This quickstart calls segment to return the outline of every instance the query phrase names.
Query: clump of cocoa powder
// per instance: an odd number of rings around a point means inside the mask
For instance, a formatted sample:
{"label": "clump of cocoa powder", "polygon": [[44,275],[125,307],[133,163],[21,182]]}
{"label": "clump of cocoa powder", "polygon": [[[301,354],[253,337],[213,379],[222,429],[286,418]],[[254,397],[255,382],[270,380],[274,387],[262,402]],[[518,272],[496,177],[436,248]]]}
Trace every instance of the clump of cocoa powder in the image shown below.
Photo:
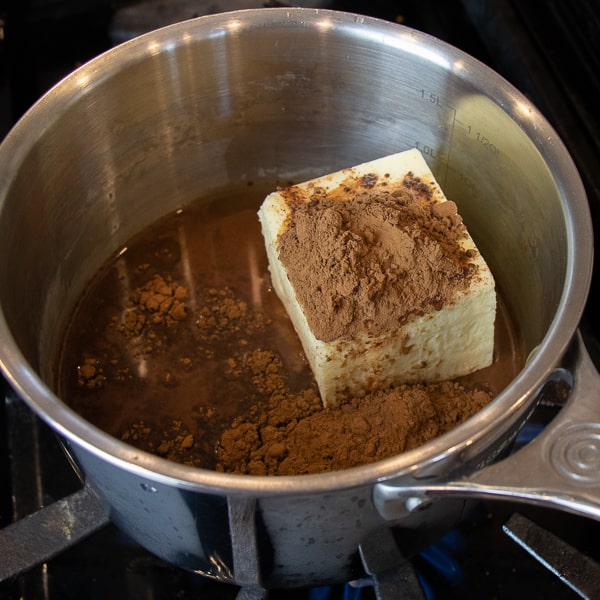
{"label": "clump of cocoa powder", "polygon": [[254,405],[248,415],[238,417],[223,433],[217,448],[217,470],[241,474],[262,475],[296,475],[332,471],[374,462],[414,448],[450,430],[483,408],[491,399],[491,393],[480,386],[467,386],[453,381],[429,384],[402,385],[389,390],[371,393],[359,399],[351,398],[336,407],[324,408],[315,388],[309,388],[295,394],[289,390],[281,361],[273,351],[257,351],[248,363],[256,387],[270,394],[268,401]]}
{"label": "clump of cocoa powder", "polygon": [[210,288],[203,294],[195,323],[200,332],[200,337],[203,342],[211,341],[218,342],[224,338],[231,338],[232,342],[238,345],[247,343],[247,338],[263,328],[268,322],[266,315],[250,309],[246,301],[238,297],[232,289],[228,287],[221,288]]}
{"label": "clump of cocoa powder", "polygon": [[132,294],[130,310],[124,311],[120,325],[120,329],[127,337],[134,337],[139,335],[147,322],[156,325],[165,323],[166,324],[184,320],[188,312],[186,304],[187,292],[186,288],[173,281],[170,277],[164,277],[160,275],[155,275],[144,285],[136,289]]}
{"label": "clump of cocoa powder", "polygon": [[[212,455],[218,471],[258,475],[293,475],[331,471],[373,462],[418,446],[451,429],[481,409],[492,397],[483,387],[468,387],[456,382],[399,386],[393,389],[368,394],[360,399],[350,397],[337,408],[324,408],[315,385],[295,387],[290,384],[285,364],[276,348],[263,344],[269,339],[272,322],[259,309],[253,308],[230,287],[210,288],[198,294],[194,307],[188,304],[189,293],[186,287],[167,276],[155,274],[133,291],[124,313],[106,329],[112,347],[120,343],[136,348],[148,358],[159,347],[162,364],[167,366],[155,378],[168,394],[177,393],[179,377],[192,373],[198,363],[215,363],[224,390],[231,389],[233,419],[224,420],[217,406],[187,407],[188,414],[166,414],[158,420],[140,414],[117,434],[123,441],[167,459],[192,466],[207,466],[207,455]],[[101,362],[99,353],[86,355],[77,366],[77,384],[93,393],[107,386],[109,390],[135,378],[135,372],[115,358]],[[216,446],[212,446],[205,434],[184,423],[184,417],[191,417],[205,424],[221,423]],[[164,332],[184,325],[196,341],[196,351],[183,354],[178,345],[181,334],[166,336]],[[236,398],[244,399],[248,407],[243,411]]]}
{"label": "clump of cocoa powder", "polygon": [[[147,283],[133,291],[131,298],[132,312],[144,316],[147,311],[154,317],[146,323],[156,326],[151,332],[144,328],[139,332],[155,342],[160,338],[161,351],[170,367],[162,372],[159,379],[163,386],[177,391],[178,379],[174,373],[179,370],[191,371],[196,363],[218,362],[224,390],[233,380],[235,393],[243,395],[244,379],[249,379],[258,359],[247,356],[246,347],[250,348],[253,335],[263,330],[269,322],[266,316],[250,309],[246,301],[238,297],[232,289],[226,286],[221,288],[209,288],[198,293],[194,309],[183,303],[190,296],[186,288],[169,277],[154,275]],[[181,418],[173,416],[153,423],[151,419],[141,419],[133,423],[120,434],[121,439],[142,449],[170,460],[191,466],[206,467],[207,455],[214,455],[214,447],[209,448],[203,436],[184,425]],[[196,341],[194,358],[179,355],[177,345],[178,335],[168,339],[159,335],[160,330],[186,318],[189,314],[193,319],[192,336]],[[187,414],[205,423],[224,422],[213,407],[197,406]],[[126,337],[131,337],[133,332],[122,325],[119,330]],[[142,344],[146,350],[152,351],[152,343],[143,339]]]}
{"label": "clump of cocoa powder", "polygon": [[80,387],[86,387],[90,389],[101,387],[105,379],[104,371],[98,360],[93,357],[85,357],[77,367],[77,382]]}
{"label": "clump of cocoa powder", "polygon": [[198,466],[195,460],[193,448],[196,441],[194,436],[183,424],[180,419],[172,419],[166,426],[158,428],[147,423],[143,418],[131,424],[120,436],[122,440],[169,460],[192,466]]}
{"label": "clump of cocoa powder", "polygon": [[476,248],[464,248],[460,241],[467,239],[466,229],[453,201],[440,202],[434,195],[430,185],[409,173],[399,185],[390,186],[385,178],[375,176],[347,180],[335,190],[325,192],[321,187],[302,189],[294,186],[280,191],[292,209],[287,227],[278,237],[278,252],[315,338],[328,342],[343,337],[352,337],[367,330],[372,336],[393,330],[414,316],[438,310],[468,286],[477,269],[472,259],[476,254]]}

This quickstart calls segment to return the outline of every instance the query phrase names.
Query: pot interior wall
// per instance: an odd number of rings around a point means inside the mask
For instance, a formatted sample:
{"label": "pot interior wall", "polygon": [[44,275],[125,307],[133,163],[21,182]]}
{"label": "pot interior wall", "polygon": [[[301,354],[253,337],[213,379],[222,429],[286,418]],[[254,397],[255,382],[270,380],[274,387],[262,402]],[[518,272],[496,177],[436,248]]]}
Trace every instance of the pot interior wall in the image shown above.
{"label": "pot interior wall", "polygon": [[387,26],[374,35],[368,23],[338,22],[331,14],[302,27],[267,20],[262,26],[247,24],[242,16],[189,22],[125,45],[83,67],[47,95],[17,126],[5,144],[3,177],[10,177],[0,214],[0,290],[2,310],[22,353],[47,382],[52,378],[51,368],[69,313],[87,281],[107,257],[147,224],[209,191],[231,183],[261,179],[303,179],[416,146],[421,149],[448,196],[455,200],[517,318],[528,351],[540,342],[551,321],[564,286],[567,245],[564,207],[551,171],[523,128],[518,125],[519,104],[483,74],[480,66],[441,46],[424,50],[418,37],[401,27]]}

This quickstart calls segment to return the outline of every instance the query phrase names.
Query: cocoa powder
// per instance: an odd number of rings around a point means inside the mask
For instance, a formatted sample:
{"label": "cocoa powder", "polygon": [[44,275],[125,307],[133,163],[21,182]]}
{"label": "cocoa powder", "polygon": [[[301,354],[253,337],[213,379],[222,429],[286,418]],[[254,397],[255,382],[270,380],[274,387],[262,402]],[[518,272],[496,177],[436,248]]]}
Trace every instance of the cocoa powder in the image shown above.
{"label": "cocoa powder", "polygon": [[155,325],[171,323],[184,320],[189,312],[185,302],[187,298],[187,289],[173,281],[171,277],[157,274],[139,288],[135,289],[131,297],[129,310],[123,311],[119,325],[120,330],[128,337],[138,337],[147,323]]}
{"label": "cocoa powder", "polygon": [[347,181],[338,188],[328,192],[318,187],[304,189],[293,187],[281,191],[292,210],[278,244],[279,257],[285,268],[314,335],[325,342],[366,332],[375,336],[394,330],[412,317],[440,309],[460,290],[465,289],[477,270],[471,259],[477,250],[463,247],[460,242],[467,238],[466,229],[453,202],[436,200],[429,185],[409,172],[400,186],[388,185],[386,179],[374,175]]}
{"label": "cocoa powder", "polygon": [[[375,461],[412,448],[444,432],[473,415],[514,377],[522,362],[512,359],[511,334],[495,346],[510,359],[503,363],[497,358],[493,370],[468,381],[400,387],[364,397],[359,403],[350,397],[337,409],[324,409],[291,324],[270,286],[263,242],[254,209],[270,188],[257,191],[252,210],[238,210],[248,206],[248,188],[242,190],[238,204],[226,202],[219,195],[217,207],[228,206],[226,213],[201,208],[169,217],[128,243],[127,254],[118,256],[95,278],[75,313],[59,366],[60,394],[84,418],[135,447],[187,465],[237,473],[289,475],[330,471]],[[429,193],[428,187],[414,180],[406,182],[412,197]],[[364,179],[361,190],[367,194],[379,193],[376,181]],[[207,257],[218,257],[223,270],[211,265]],[[251,264],[257,279],[247,276]],[[248,256],[258,257],[252,264]]]}
{"label": "cocoa powder", "polygon": [[241,474],[264,475],[295,475],[332,471],[374,462],[414,448],[452,429],[486,405],[491,399],[491,392],[481,386],[467,386],[456,381],[431,384],[403,385],[393,389],[371,393],[360,399],[350,398],[336,408],[324,408],[315,389],[309,388],[299,393],[292,393],[287,386],[282,363],[274,352],[261,351],[248,361],[248,366],[253,372],[255,386],[270,393],[268,402],[255,405],[249,415],[238,417],[222,435],[217,448],[217,470]]}

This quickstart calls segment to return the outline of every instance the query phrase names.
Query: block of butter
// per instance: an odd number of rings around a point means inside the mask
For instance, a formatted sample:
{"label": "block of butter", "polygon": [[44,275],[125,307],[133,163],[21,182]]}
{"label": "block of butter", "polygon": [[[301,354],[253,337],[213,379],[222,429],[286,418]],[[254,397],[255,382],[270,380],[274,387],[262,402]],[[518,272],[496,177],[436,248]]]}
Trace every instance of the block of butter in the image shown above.
{"label": "block of butter", "polygon": [[395,154],[275,191],[266,197],[258,213],[265,243],[273,287],[285,307],[302,344],[325,406],[336,406],[346,396],[360,397],[371,391],[405,383],[442,381],[465,375],[490,365],[493,359],[496,300],[494,278],[459,215],[455,203],[446,199],[420,152],[415,149]]}

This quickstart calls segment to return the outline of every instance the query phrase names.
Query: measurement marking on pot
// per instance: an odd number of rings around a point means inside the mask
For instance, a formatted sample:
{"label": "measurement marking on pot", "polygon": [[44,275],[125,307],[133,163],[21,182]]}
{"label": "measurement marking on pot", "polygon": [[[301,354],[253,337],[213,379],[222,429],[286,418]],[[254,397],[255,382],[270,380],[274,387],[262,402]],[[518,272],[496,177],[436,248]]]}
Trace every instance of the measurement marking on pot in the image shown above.
{"label": "measurement marking on pot", "polygon": [[472,198],[477,199],[481,198],[482,194],[480,188],[474,180],[462,169],[451,169],[455,178],[462,184]]}
{"label": "measurement marking on pot", "polygon": [[439,155],[438,149],[430,145],[417,140],[415,143],[415,146],[423,155],[431,157],[433,159],[439,159],[438,153]]}
{"label": "measurement marking on pot", "polygon": [[448,124],[450,128],[454,128],[454,123],[456,119],[456,111],[454,107],[445,102],[442,95],[432,91],[421,88],[411,88],[416,92],[421,101],[428,106],[438,109],[451,112],[451,117]]}
{"label": "measurement marking on pot", "polygon": [[441,99],[439,95],[433,92],[430,92],[424,89],[420,89],[419,91],[422,99],[426,101],[439,107],[443,106],[442,105]]}
{"label": "measurement marking on pot", "polygon": [[483,148],[488,151],[494,156],[498,157],[500,155],[500,151],[496,144],[493,143],[488,136],[477,128],[474,127],[470,124],[463,122],[459,119],[455,119],[455,122],[462,126],[469,138],[475,141]]}
{"label": "measurement marking on pot", "polygon": [[[420,150],[422,154],[441,164],[445,165],[445,170],[443,174],[438,172],[437,176],[439,181],[443,185],[447,178],[455,124],[456,120],[456,109],[444,101],[443,95],[431,90],[419,87],[413,87],[411,86],[421,104],[429,109],[433,109],[439,116],[439,130],[444,130],[447,132],[446,138],[442,137],[436,140],[438,143],[428,143],[422,140],[415,140],[415,147]],[[439,131],[436,134],[436,139],[439,135]]]}
{"label": "measurement marking on pot", "polygon": [[469,135],[474,137],[481,145],[484,148],[496,155],[498,155],[499,151],[496,145],[490,141],[488,137],[479,131],[474,130],[471,125],[467,125],[467,131]]}

